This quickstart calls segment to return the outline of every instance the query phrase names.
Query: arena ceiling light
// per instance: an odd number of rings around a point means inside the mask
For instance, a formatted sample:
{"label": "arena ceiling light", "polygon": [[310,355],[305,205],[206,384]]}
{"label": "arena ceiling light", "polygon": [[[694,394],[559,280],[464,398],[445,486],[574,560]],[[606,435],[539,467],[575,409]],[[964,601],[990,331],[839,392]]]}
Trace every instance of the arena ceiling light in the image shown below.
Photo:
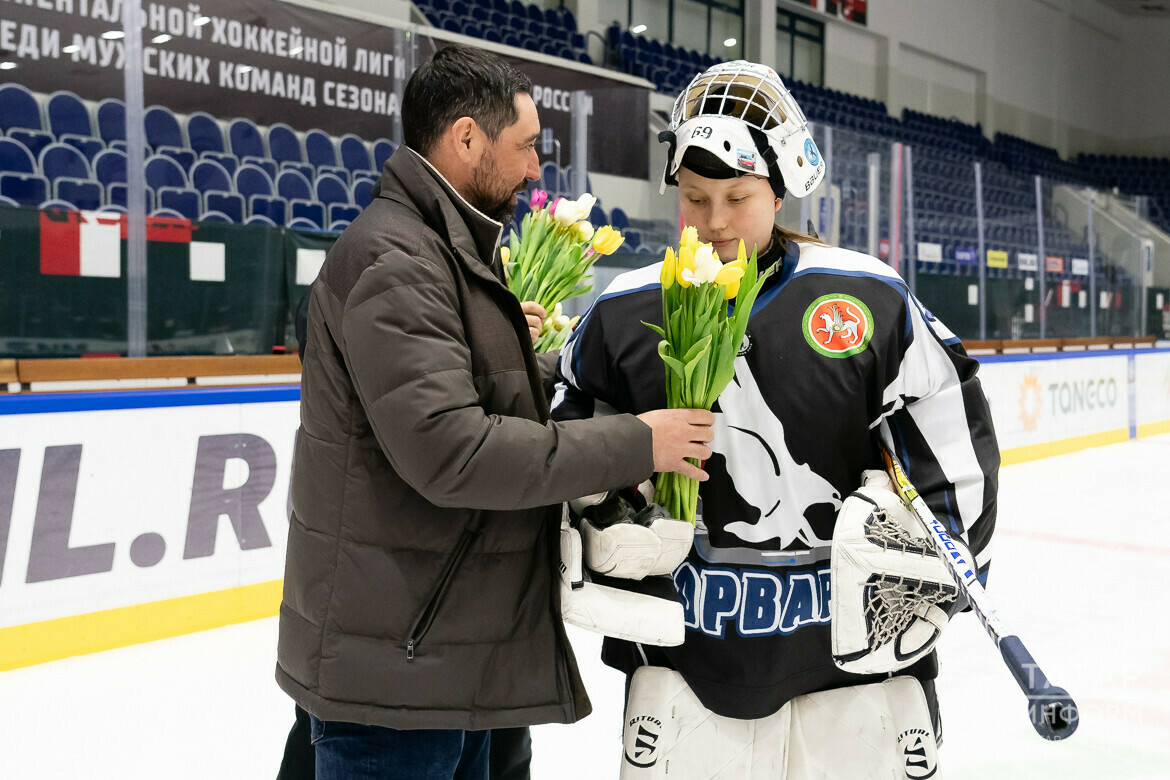
{"label": "arena ceiling light", "polygon": [[193,22],[194,26],[204,26],[210,22],[211,18],[207,16],[201,16]]}
{"label": "arena ceiling light", "polygon": [[303,51],[303,47],[297,47],[289,50],[289,56],[294,57],[301,54]]}
{"label": "arena ceiling light", "polygon": [[72,44],[65,47],[61,51],[66,54],[71,54],[79,52],[81,50],[81,46],[77,44]]}
{"label": "arena ceiling light", "polygon": [[162,44],[168,42],[172,39],[172,35],[163,33],[152,38],[152,43],[158,44]]}
{"label": "arena ceiling light", "polygon": [[241,65],[236,68],[238,73],[247,73],[253,70],[253,66],[247,65]]}
{"label": "arena ceiling light", "polygon": [[733,37],[729,37],[722,42],[725,47],[732,47],[736,45],[737,39]]}
{"label": "arena ceiling light", "polygon": [[640,34],[646,31],[647,25],[643,24],[639,24],[629,29],[633,34]]}
{"label": "arena ceiling light", "polygon": [[9,61],[0,62],[0,70],[11,70],[17,68],[17,63]]}
{"label": "arena ceiling light", "polygon": [[108,40],[115,40],[122,39],[126,33],[120,30],[111,30],[103,33],[101,35],[102,38]]}

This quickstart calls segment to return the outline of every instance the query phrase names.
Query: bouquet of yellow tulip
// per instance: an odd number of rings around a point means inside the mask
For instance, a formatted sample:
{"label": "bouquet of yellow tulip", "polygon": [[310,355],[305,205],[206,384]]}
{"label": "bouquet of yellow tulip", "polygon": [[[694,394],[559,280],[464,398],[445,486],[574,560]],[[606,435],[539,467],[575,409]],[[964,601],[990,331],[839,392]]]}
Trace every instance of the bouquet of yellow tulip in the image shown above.
{"label": "bouquet of yellow tulip", "polygon": [[[678,253],[668,247],[662,269],[663,327],[644,322],[661,337],[657,351],[666,365],[666,393],[669,408],[710,409],[734,376],[734,362],[746,333],[748,321],[754,302],[771,269],[759,275],[755,248],[749,260],[746,256],[744,242],[740,241],[736,260],[724,265],[710,244],[699,244],[696,228],[687,227],[683,232]],[[694,524],[698,497],[698,481],[665,471],[658,476],[654,499],[673,517]],[[735,307],[729,317],[729,303],[733,298]]]}
{"label": "bouquet of yellow tulip", "polygon": [[549,205],[546,191],[534,190],[530,201],[532,210],[523,220],[520,233],[510,232],[509,245],[501,249],[508,286],[520,301],[535,301],[548,312],[535,348],[539,352],[555,351],[563,346],[578,318],[566,318],[560,308],[563,301],[589,292],[592,288],[588,281],[591,268],[600,256],[613,254],[624,241],[622,233],[607,225],[596,229],[586,220],[597,199],[587,193],[574,202],[560,197]]}

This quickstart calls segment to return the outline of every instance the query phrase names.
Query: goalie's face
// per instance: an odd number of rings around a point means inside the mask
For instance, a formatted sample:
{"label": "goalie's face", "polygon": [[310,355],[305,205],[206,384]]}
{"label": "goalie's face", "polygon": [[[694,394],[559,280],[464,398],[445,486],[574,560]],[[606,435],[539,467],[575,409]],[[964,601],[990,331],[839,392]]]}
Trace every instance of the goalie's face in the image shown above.
{"label": "goalie's face", "polygon": [[782,203],[775,195],[767,179],[749,175],[738,178],[714,179],[704,177],[683,166],[678,173],[680,203],[684,224],[696,227],[700,242],[711,243],[723,262],[735,260],[739,241],[743,240],[749,257],[754,246],[760,254],[764,253],[770,243],[776,215]]}

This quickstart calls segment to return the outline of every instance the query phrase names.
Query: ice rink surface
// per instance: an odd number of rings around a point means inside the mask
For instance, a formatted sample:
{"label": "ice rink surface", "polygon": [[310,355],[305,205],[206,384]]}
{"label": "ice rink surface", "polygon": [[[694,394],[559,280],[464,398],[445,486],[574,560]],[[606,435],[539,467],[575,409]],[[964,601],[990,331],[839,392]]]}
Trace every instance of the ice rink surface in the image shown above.
{"label": "ice rink surface", "polygon": [[[1170,435],[1161,435],[1003,468],[989,592],[1052,680],[1074,694],[1083,715],[1078,733],[1063,743],[1046,743],[1031,730],[1022,695],[977,621],[970,615],[959,616],[943,637],[939,684],[945,736],[941,777],[959,779],[1170,778],[1170,624],[1162,591],[1170,582]],[[7,780],[274,778],[293,714],[293,704],[274,684],[276,618],[0,673],[0,779]],[[534,779],[615,779],[620,758],[621,676],[599,664],[600,638],[577,631],[571,633],[595,712],[578,725],[534,728]]]}

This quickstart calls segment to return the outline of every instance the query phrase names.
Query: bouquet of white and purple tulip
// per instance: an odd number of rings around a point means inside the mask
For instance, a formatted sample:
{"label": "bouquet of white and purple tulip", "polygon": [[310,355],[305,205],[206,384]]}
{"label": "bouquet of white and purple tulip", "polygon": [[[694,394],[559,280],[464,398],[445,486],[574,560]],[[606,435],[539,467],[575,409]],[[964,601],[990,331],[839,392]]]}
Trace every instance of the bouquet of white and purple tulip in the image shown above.
{"label": "bouquet of white and purple tulip", "polygon": [[534,348],[540,353],[561,349],[579,318],[564,316],[561,302],[591,291],[590,270],[599,257],[613,253],[624,241],[622,234],[608,225],[596,229],[587,220],[597,198],[587,193],[574,201],[559,197],[549,205],[546,191],[535,190],[530,199],[531,212],[524,217],[519,234],[511,230],[508,245],[501,250],[508,286],[520,301],[536,301],[548,314]]}
{"label": "bouquet of white and purple tulip", "polygon": [[[740,241],[736,260],[724,264],[709,244],[700,244],[694,227],[687,227],[683,232],[678,253],[668,247],[661,271],[663,310],[663,327],[644,322],[661,337],[657,351],[666,365],[666,393],[669,408],[710,409],[734,376],[734,362],[746,332],[748,319],[757,296],[771,269],[758,275],[756,251],[746,257],[744,242]],[[671,517],[695,524],[699,482],[674,472],[662,472],[657,479],[654,501],[667,510]],[[729,315],[729,304],[734,298],[734,311]]]}

